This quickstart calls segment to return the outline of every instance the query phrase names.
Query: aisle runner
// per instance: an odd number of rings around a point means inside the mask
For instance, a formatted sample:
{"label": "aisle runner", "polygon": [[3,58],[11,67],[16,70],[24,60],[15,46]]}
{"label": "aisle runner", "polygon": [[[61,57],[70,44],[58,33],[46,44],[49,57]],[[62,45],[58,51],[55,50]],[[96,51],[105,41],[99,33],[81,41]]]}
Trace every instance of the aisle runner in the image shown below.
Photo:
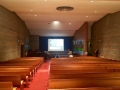
{"label": "aisle runner", "polygon": [[[48,60],[45,64],[44,62],[41,67],[39,68],[41,69],[38,69],[37,73],[32,82],[30,82],[29,88],[24,88],[24,90],[47,90],[48,88],[49,72],[49,67],[50,63]],[[18,88],[18,90],[19,90],[19,89]]]}

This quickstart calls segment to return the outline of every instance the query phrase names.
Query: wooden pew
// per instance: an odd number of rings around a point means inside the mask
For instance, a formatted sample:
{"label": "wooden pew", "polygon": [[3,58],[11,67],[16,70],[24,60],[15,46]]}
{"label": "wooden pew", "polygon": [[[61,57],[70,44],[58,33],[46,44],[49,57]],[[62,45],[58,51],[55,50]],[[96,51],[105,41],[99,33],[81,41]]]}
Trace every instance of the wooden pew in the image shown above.
{"label": "wooden pew", "polygon": [[29,60],[24,60],[26,61],[22,60],[18,60],[20,61],[13,61],[9,62],[11,61],[7,62],[8,61],[0,63],[0,66],[33,66],[35,69],[35,73],[37,69],[38,67],[39,69],[39,66],[43,63],[38,60],[37,62],[36,62],[32,60],[33,61]]}
{"label": "wooden pew", "polygon": [[47,89],[50,90],[120,90],[120,87],[90,87],[88,88],[72,88],[60,89]]}
{"label": "wooden pew", "polygon": [[114,86],[112,87],[119,86],[120,86],[120,78],[101,78],[103,79],[99,78],[95,79],[97,78],[93,79],[95,78],[80,78],[78,79],[50,79],[49,82],[49,89],[58,89],[73,88],[80,88],[95,87],[111,87]]}
{"label": "wooden pew", "polygon": [[[58,60],[67,59],[71,59],[69,60],[74,59],[102,59],[98,57],[88,56],[81,56],[79,57],[71,57],[59,58],[51,58],[51,60]],[[106,58],[101,58],[104,59],[108,59]]]}
{"label": "wooden pew", "polygon": [[51,73],[49,77],[51,79],[68,79],[81,78],[109,78],[116,77],[120,77],[120,72],[116,72],[102,73],[86,73],[88,74],[84,73],[80,72],[82,73],[76,74],[78,73],[74,74],[75,73],[71,74],[63,74],[65,73],[61,74],[57,73],[59,74],[53,74]]}
{"label": "wooden pew", "polygon": [[115,64],[120,64],[120,62],[119,61],[115,61],[109,60],[111,61],[105,60],[107,61],[102,60],[98,61],[99,60],[95,61],[97,60],[78,60],[72,59],[74,60],[65,60],[55,61],[51,61],[51,65],[62,64],[66,64],[64,63],[72,64],[70,63],[74,64],[72,63],[77,64],[86,64],[84,63],[88,64],[87,63],[100,64],[107,64],[105,63],[109,64],[113,63],[112,64],[114,63]]}
{"label": "wooden pew", "polygon": [[17,90],[17,88],[15,86],[14,88],[12,82],[0,82],[0,90]]}
{"label": "wooden pew", "polygon": [[43,62],[44,58],[45,57],[22,57],[20,58],[16,58],[19,60],[42,60]]}
{"label": "wooden pew", "polygon": [[30,68],[8,68],[2,67],[4,68],[0,68],[0,73],[3,72],[21,72],[26,73],[26,76],[29,76],[29,79],[32,80],[32,76],[31,73]]}
{"label": "wooden pew", "polygon": [[[16,81],[18,80],[19,82],[21,79],[25,81],[27,86],[28,86],[29,82],[28,84],[28,75],[31,80],[31,73],[33,72],[34,75],[35,73],[36,72],[38,67],[42,64],[43,58],[38,58],[38,57],[36,58],[21,58],[7,61],[3,62],[0,62],[0,78],[3,78],[1,79],[0,79],[1,81],[5,81],[7,78],[7,80],[11,80],[13,82],[14,86],[18,86],[20,84]],[[22,90],[23,90],[23,88],[21,89]],[[18,77],[19,75],[19,79]],[[22,87],[21,85],[20,89],[21,87]],[[11,76],[8,76],[9,75]],[[16,82],[18,83],[15,83]]]}
{"label": "wooden pew", "polygon": [[[49,88],[54,90],[55,89],[63,89],[67,88],[69,90],[69,89],[68,88],[72,88],[71,90],[77,90],[78,87],[79,88],[84,88],[82,89],[78,89],[78,90],[119,90],[120,88],[113,88],[95,89],[96,87],[98,88],[104,87],[108,86],[106,87],[114,86],[112,87],[120,86],[118,83],[120,82],[120,62],[118,61],[107,59],[96,58],[90,57],[92,58],[83,57],[81,58],[67,58],[59,59],[61,58],[52,59],[50,69],[50,75]],[[91,89],[87,87],[95,87]],[[74,87],[75,89],[73,89]],[[94,83],[91,83],[92,82]],[[86,88],[88,89],[85,89]]]}
{"label": "wooden pew", "polygon": [[35,61],[29,62],[28,60],[26,61],[22,61],[16,62],[18,61],[5,62],[0,63],[0,66],[33,66],[36,70],[34,71],[36,71],[38,67],[43,63],[41,62],[37,61],[39,62],[33,62]]}
{"label": "wooden pew", "polygon": [[2,76],[7,75],[20,75],[22,80],[24,80],[25,81],[27,86],[29,85],[28,80],[29,80],[28,73],[29,72],[23,71],[0,71],[0,75]]}
{"label": "wooden pew", "polygon": [[19,90],[24,90],[23,80],[21,80],[21,76],[19,75],[0,75],[0,82],[12,82],[13,86],[15,87],[19,87],[21,89]]}
{"label": "wooden pew", "polygon": [[50,73],[55,74],[59,74],[57,73],[62,74],[64,73],[65,74],[71,74],[76,73],[74,74],[85,73],[100,73],[113,72],[120,72],[120,70],[114,69],[92,69],[90,70],[50,70]]}
{"label": "wooden pew", "polygon": [[0,68],[30,68],[30,72],[32,73],[32,76],[35,76],[36,71],[34,66],[17,66],[13,65],[15,66],[0,66]]}
{"label": "wooden pew", "polygon": [[100,65],[102,66],[93,65],[89,64],[90,65],[77,65],[71,64],[73,65],[57,65],[59,66],[55,65],[52,65],[50,68],[50,70],[80,70],[85,69],[83,70],[90,69],[120,69],[120,66],[114,65],[108,66],[104,66]]}

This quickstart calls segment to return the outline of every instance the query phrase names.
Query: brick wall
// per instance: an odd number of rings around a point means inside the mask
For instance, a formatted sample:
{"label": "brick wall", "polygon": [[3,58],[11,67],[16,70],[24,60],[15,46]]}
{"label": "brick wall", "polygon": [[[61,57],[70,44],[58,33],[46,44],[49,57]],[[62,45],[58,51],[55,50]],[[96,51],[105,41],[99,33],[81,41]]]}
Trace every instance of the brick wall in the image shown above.
{"label": "brick wall", "polygon": [[30,35],[30,46],[31,50],[37,50],[38,49],[39,51],[39,35]]}
{"label": "brick wall", "polygon": [[95,49],[98,48],[100,53],[100,56],[102,56],[106,58],[108,58],[120,60],[120,11],[112,14],[108,14],[93,24],[91,30],[91,44],[92,54],[94,54]]}
{"label": "brick wall", "polygon": [[24,21],[21,20],[16,14],[17,13],[12,12],[0,5],[0,61],[5,61],[10,59],[19,58],[21,55],[21,44],[25,44],[26,43],[26,39],[29,39],[29,35],[30,35],[28,30],[24,22]]}
{"label": "brick wall", "polygon": [[[84,52],[87,52],[88,47],[87,49],[88,44],[87,46],[88,42],[87,44],[88,38],[88,22],[86,22],[77,30],[76,31],[73,37],[73,41],[75,41],[79,40],[77,41],[82,40],[84,43]],[[77,46],[73,45],[73,48]]]}

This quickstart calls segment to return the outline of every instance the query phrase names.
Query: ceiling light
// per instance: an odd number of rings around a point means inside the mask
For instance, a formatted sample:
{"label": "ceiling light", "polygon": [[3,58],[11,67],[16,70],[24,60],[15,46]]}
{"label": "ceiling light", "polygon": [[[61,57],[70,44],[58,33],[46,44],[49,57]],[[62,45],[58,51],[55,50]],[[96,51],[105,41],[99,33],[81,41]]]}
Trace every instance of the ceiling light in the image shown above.
{"label": "ceiling light", "polygon": [[69,6],[60,6],[56,8],[58,11],[65,11],[63,12],[67,11],[70,11],[74,9],[73,7]]}
{"label": "ceiling light", "polygon": [[48,0],[44,0],[46,1]]}
{"label": "ceiling light", "polygon": [[32,9],[31,11],[33,11]]}
{"label": "ceiling light", "polygon": [[97,12],[96,10],[95,13]]}
{"label": "ceiling light", "polygon": [[68,24],[71,25],[71,23]]}
{"label": "ceiling light", "polygon": [[88,17],[87,15],[86,17]]}
{"label": "ceiling light", "polygon": [[36,14],[35,16],[37,16]]}
{"label": "ceiling light", "polygon": [[91,2],[93,2],[92,0]]}
{"label": "ceiling light", "polygon": [[52,23],[57,24],[59,23],[59,21],[55,21]]}

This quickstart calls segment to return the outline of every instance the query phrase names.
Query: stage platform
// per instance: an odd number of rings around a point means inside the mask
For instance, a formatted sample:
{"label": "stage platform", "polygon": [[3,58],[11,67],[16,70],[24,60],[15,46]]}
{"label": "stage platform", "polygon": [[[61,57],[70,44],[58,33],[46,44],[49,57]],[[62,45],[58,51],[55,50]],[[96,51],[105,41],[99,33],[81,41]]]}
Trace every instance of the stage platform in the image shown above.
{"label": "stage platform", "polygon": [[[65,57],[69,57],[68,52],[62,51],[49,51],[50,55],[54,57],[53,58]],[[59,57],[57,57],[58,54]]]}

